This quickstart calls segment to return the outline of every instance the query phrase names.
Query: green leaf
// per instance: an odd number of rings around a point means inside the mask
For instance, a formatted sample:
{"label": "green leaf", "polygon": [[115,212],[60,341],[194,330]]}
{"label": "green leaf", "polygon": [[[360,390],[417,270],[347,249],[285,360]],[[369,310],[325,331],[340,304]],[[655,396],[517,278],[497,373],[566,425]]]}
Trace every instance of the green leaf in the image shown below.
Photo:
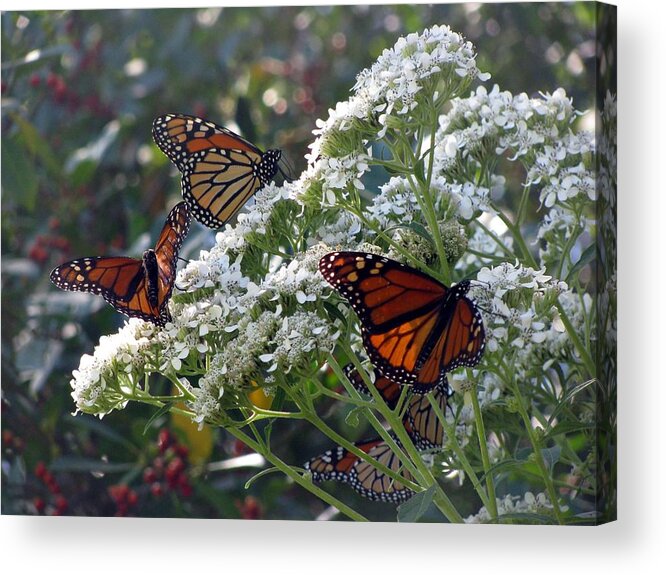
{"label": "green leaf", "polygon": [[570,387],[566,392],[551,415],[549,419],[549,423],[555,420],[555,419],[566,405],[570,401],[579,393],[591,385],[597,382],[597,380],[593,378],[576,384]]}
{"label": "green leaf", "polygon": [[550,471],[552,472],[554,465],[559,461],[561,454],[561,447],[557,445],[550,448],[545,448],[540,451],[544,460]]}
{"label": "green leaf", "polygon": [[113,442],[121,445],[134,451],[136,451],[135,446],[125,437],[106,424],[96,418],[88,416],[78,417],[70,416],[69,421],[72,425],[85,429],[98,434]]}
{"label": "green leaf", "polygon": [[581,256],[576,263],[572,266],[567,275],[565,279],[566,283],[570,283],[572,278],[576,275],[589,263],[595,259],[596,253],[596,245],[597,244],[593,243],[585,249]]}
{"label": "green leaf", "polygon": [[[282,387],[278,387],[273,400],[271,407],[274,411],[281,411],[284,404],[285,403],[286,393]],[[266,444],[270,449],[270,440],[273,427],[274,419],[270,419],[265,429],[265,440]]]}
{"label": "green leaf", "polygon": [[333,304],[329,302],[324,302],[324,307],[329,315],[333,320],[338,319],[344,324],[346,324],[347,320],[344,314]]}
{"label": "green leaf", "polygon": [[432,503],[435,491],[435,487],[433,484],[431,487],[424,491],[417,493],[398,507],[398,522],[415,522],[423,516]]}
{"label": "green leaf", "polygon": [[33,166],[29,160],[29,156],[23,147],[18,145],[14,139],[8,139],[3,142],[1,149],[1,160],[2,164],[1,179],[3,193],[23,207],[32,212],[35,208],[38,189],[38,180]]}
{"label": "green leaf", "polygon": [[360,418],[360,414],[364,411],[365,408],[355,407],[346,415],[345,419],[345,423],[354,428],[358,427]]}
{"label": "green leaf", "polygon": [[161,407],[152,415],[144,426],[143,435],[146,435],[151,425],[156,419],[169,412],[173,406],[172,403],[167,403]]}
{"label": "green leaf", "polygon": [[433,246],[435,245],[435,241],[429,231],[424,225],[416,221],[412,221],[407,227],[425,239]]}
{"label": "green leaf", "polygon": [[596,422],[589,423],[573,422],[566,422],[566,421],[558,424],[547,432],[543,437],[545,439],[549,439],[557,435],[564,434],[573,433],[581,431],[586,431],[598,429]]}
{"label": "green leaf", "polygon": [[244,488],[247,489],[257,480],[262,477],[271,473],[279,472],[280,471],[277,467],[272,467],[261,471],[253,476],[245,483]]}
{"label": "green leaf", "polygon": [[32,155],[40,159],[49,172],[51,176],[58,177],[61,175],[61,164],[56,157],[47,141],[39,132],[34,125],[18,114],[13,114],[12,118],[20,128],[20,138],[22,142]]}
{"label": "green leaf", "polygon": [[414,167],[414,175],[420,183],[425,183],[426,179],[425,177],[425,173],[424,158],[420,158],[416,163]]}

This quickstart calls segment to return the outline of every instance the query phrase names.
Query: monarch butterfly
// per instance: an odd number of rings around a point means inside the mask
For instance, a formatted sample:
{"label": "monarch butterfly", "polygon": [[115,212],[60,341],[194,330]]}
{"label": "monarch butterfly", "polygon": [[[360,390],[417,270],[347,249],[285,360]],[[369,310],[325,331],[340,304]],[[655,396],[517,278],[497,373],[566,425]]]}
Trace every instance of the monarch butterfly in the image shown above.
{"label": "monarch butterfly", "polygon": [[416,393],[427,393],[439,385],[447,387],[446,373],[459,366],[474,366],[479,362],[485,343],[485,334],[481,316],[475,304],[466,297],[470,285],[469,281],[463,281],[450,288],[420,271],[384,257],[364,252],[332,252],[320,259],[319,268],[324,277],[350,304],[360,318],[363,343],[373,365],[385,376],[396,383],[410,385]]}
{"label": "monarch butterfly", "polygon": [[[426,394],[412,394],[408,401],[402,423],[417,449],[424,450],[439,448],[443,446],[444,436],[442,425],[432,407]],[[374,385],[389,408],[395,409],[401,394],[401,386],[383,376],[375,370]],[[367,395],[368,390],[361,376],[352,364],[345,366],[345,373],[354,387],[361,393]],[[443,413],[445,413],[449,395],[447,387],[443,385],[439,385],[434,389],[433,396]]]}
{"label": "monarch butterfly", "polygon": [[[414,492],[343,447],[339,446],[309,460],[304,467],[311,472],[314,481],[334,480],[349,484],[352,488],[363,496],[372,500],[397,503],[407,500],[412,496]],[[358,442],[353,444],[358,448],[393,471],[398,472],[400,468],[400,462],[398,458],[391,450],[384,440],[378,438]],[[411,479],[410,475],[405,473],[406,478]]]}
{"label": "monarch butterfly", "polygon": [[178,253],[182,243],[189,230],[190,220],[190,211],[186,202],[180,202],[170,212],[154,249],[149,249],[144,252],[142,259],[126,257],[87,257],[67,262],[53,269],[49,277],[55,285],[63,290],[89,292],[100,295],[118,311],[130,317],[138,317],[162,327],[171,318],[167,305],[174,285]]}
{"label": "monarch butterfly", "polygon": [[208,227],[218,228],[234,216],[257,190],[271,181],[277,172],[281,151],[273,149],[262,153],[256,146],[233,132],[212,122],[193,116],[182,114],[166,114],[155,119],[152,128],[153,140],[182,173],[182,193],[197,220]]}

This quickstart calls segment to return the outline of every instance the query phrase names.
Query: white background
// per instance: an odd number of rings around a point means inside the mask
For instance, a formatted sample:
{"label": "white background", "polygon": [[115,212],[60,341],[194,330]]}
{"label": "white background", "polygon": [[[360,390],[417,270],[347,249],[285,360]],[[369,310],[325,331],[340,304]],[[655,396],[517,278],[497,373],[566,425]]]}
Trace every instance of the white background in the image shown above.
{"label": "white background", "polygon": [[[619,521],[603,527],[554,527],[355,524],[300,522],[5,517],[0,518],[0,564],[4,573],[58,573],[115,574],[123,571],[155,573],[345,573],[448,573],[621,574],[666,573],[666,540],[663,525],[666,518],[665,442],[666,382],[660,360],[666,357],[663,334],[665,286],[663,249],[666,244],[665,177],[657,177],[666,167],[666,96],[665,91],[666,22],[662,3],[645,0],[616,0],[619,10],[618,44],[619,48],[619,309]],[[155,7],[188,5],[181,1],[93,2],[16,1],[2,2],[2,9]],[[221,4],[203,1],[195,6]],[[318,2],[293,2],[307,6]]]}

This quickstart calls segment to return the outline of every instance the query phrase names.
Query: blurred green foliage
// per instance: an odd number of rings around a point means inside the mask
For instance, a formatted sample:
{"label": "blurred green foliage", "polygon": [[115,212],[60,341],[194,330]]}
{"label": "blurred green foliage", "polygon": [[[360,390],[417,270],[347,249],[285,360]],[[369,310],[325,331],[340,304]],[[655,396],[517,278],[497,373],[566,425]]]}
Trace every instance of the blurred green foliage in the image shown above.
{"label": "blurred green foliage", "polygon": [[[198,461],[185,466],[192,493],[178,486],[162,495],[145,470],[183,456],[159,446],[158,431],[171,426],[167,417],[157,418],[144,430],[152,412],[133,406],[102,422],[86,416],[72,417],[68,381],[82,354],[91,352],[100,335],[114,331],[125,320],[96,296],[60,292],[47,280],[51,267],[75,257],[119,253],[137,256],[154,240],[166,213],[179,197],[179,180],[167,159],[152,144],[150,132],[153,117],[169,111],[197,114],[239,131],[262,148],[281,147],[297,175],[305,166],[304,156],[317,118],[326,118],[328,108],[347,97],[356,75],[400,36],[436,24],[447,24],[477,45],[479,66],[503,89],[531,94],[563,86],[580,110],[594,104],[595,11],[592,4],[476,4],[353,6],[6,12],[2,14],[2,376],[3,514],[43,514],[293,518],[312,519],[324,510],[322,504],[273,474],[258,480],[246,492],[244,484],[257,470],[241,468],[219,473]],[[275,425],[276,450],[285,461],[301,462],[328,446],[308,428],[294,421],[289,427]],[[213,233],[195,224],[181,255],[187,257],[213,245]],[[229,438],[215,435],[211,460],[218,462],[242,455],[242,448]],[[393,506],[365,502],[354,507],[375,521],[395,518]],[[467,485],[452,494],[463,514],[477,511],[464,506]],[[188,437],[175,428],[173,432],[187,448]],[[342,500],[356,497],[342,487],[338,491]]]}

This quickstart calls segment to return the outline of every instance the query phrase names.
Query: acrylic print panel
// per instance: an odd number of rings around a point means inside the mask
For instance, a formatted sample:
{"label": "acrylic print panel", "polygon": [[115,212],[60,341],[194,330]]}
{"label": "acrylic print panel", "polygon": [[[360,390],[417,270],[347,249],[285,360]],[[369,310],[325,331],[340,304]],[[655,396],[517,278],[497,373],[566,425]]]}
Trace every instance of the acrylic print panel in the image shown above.
{"label": "acrylic print panel", "polygon": [[43,11],[10,11],[2,13],[3,287],[3,514],[49,515],[552,524],[599,524],[615,519],[616,146],[615,7],[584,2],[549,3]]}

